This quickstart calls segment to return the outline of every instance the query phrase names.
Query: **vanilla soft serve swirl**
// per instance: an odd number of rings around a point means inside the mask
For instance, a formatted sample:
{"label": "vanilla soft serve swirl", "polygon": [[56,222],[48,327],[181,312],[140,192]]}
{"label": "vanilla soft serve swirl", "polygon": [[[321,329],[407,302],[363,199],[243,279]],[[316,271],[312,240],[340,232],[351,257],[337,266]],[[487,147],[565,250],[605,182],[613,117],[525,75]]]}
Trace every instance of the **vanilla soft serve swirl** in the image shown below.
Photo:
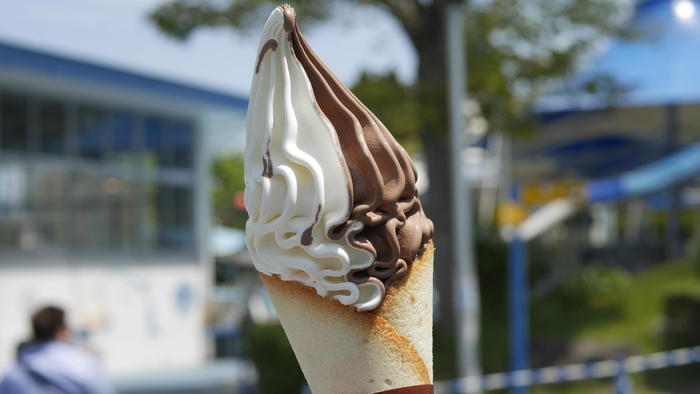
{"label": "vanilla soft serve swirl", "polygon": [[416,173],[410,158],[381,123],[320,61],[306,43],[298,29],[293,9],[282,5],[273,11],[264,27],[252,86],[248,115],[245,166],[245,204],[249,217],[246,227],[247,244],[256,268],[266,275],[279,275],[283,280],[296,281],[314,288],[319,295],[328,296],[362,311],[377,308],[392,280],[403,275],[431,236],[434,227],[423,211],[415,189]]}

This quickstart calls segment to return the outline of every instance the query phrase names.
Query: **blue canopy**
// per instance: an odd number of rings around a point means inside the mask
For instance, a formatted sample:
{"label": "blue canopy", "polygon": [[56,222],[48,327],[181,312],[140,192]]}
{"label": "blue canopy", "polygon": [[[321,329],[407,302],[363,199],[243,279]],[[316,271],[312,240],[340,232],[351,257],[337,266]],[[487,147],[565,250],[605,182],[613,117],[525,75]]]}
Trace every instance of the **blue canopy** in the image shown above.
{"label": "blue canopy", "polygon": [[700,143],[696,143],[663,159],[635,170],[625,173],[620,176],[589,182],[586,187],[586,197],[591,202],[597,202],[614,201],[632,197],[648,195],[662,190],[676,183],[695,177],[700,171]]}
{"label": "blue canopy", "polygon": [[91,62],[15,45],[0,40],[0,67],[28,71],[41,75],[63,78],[73,80],[97,82],[101,84],[121,87],[164,96],[170,99],[176,98],[199,104],[242,110],[247,108],[247,98],[237,96],[188,84],[178,82]]}
{"label": "blue canopy", "polygon": [[[694,125],[700,125],[700,116],[696,107],[700,102],[700,0],[644,0],[638,2],[630,19],[624,28],[635,35],[634,39],[620,38],[612,39],[603,52],[565,85],[577,85],[595,75],[605,75],[611,77],[629,90],[611,110],[607,97],[551,95],[544,98],[539,104],[539,116],[543,126],[539,138],[524,152],[531,157],[544,157],[552,163],[546,168],[554,168],[548,173],[538,173],[540,177],[576,176],[589,179],[604,178],[621,174],[651,163],[669,154],[670,149],[676,149],[697,140],[700,135]],[[669,134],[671,118],[678,125],[674,137]]]}

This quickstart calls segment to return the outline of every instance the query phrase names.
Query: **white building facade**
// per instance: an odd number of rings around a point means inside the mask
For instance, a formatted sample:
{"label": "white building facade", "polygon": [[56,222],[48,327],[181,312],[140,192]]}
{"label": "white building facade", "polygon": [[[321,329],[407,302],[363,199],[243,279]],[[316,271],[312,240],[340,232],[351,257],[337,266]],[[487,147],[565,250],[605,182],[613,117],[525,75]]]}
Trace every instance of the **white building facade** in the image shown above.
{"label": "white building facade", "polygon": [[194,367],[203,363],[209,350],[205,322],[205,300],[209,292],[211,273],[208,245],[210,222],[209,151],[222,140],[242,144],[246,99],[170,81],[45,53],[0,42],[0,370],[13,360],[16,345],[30,334],[28,320],[33,310],[48,303],[66,308],[73,330],[100,357],[111,374]]}

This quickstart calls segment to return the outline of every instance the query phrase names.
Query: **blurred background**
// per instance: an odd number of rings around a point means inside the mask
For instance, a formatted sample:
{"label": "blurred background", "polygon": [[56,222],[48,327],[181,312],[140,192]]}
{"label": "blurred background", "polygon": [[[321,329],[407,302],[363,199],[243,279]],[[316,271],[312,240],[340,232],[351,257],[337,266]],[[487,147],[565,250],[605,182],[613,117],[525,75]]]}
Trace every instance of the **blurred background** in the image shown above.
{"label": "blurred background", "polygon": [[[320,57],[388,127],[416,161],[425,210],[436,226],[435,381],[480,374],[606,360],[700,345],[700,1],[696,0],[335,0],[293,0],[304,35]],[[30,335],[29,315],[43,304],[57,304],[66,309],[74,339],[98,357],[120,393],[301,393],[305,382],[244,245],[243,158],[247,98],[262,24],[277,2],[261,0],[28,0],[0,5],[0,371],[14,362],[17,344]],[[700,393],[700,365],[664,367],[657,370],[603,378],[516,388],[515,393]]]}

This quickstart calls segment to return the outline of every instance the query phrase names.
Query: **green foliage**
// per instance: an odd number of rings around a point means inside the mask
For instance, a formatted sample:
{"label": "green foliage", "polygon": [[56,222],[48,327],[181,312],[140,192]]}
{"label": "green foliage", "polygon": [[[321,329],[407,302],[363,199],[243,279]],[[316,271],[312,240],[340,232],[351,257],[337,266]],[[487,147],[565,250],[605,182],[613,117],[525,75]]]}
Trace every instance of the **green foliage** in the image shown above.
{"label": "green foliage", "polygon": [[587,294],[606,295],[622,294],[629,285],[630,281],[630,276],[628,272],[618,267],[595,265],[585,267],[581,275],[581,283],[584,290]]}
{"label": "green foliage", "polygon": [[[697,346],[700,342],[700,295],[683,293],[671,293],[665,296],[663,304],[663,326],[661,340],[665,349],[670,349],[691,346]],[[690,387],[697,387],[697,377],[700,372],[700,365],[696,364],[686,366],[663,369],[646,375],[645,383],[664,392],[681,392]]]}
{"label": "green foliage", "polygon": [[397,78],[393,71],[383,75],[364,73],[352,89],[353,93],[386,125],[389,130],[408,152],[415,153],[418,149],[420,143],[418,137],[420,122],[420,111],[415,90],[411,87],[403,85]]}
{"label": "green foliage", "polygon": [[700,225],[698,225],[696,230],[694,230],[691,237],[688,241],[686,245],[685,255],[687,259],[695,264],[700,273]]}
{"label": "green foliage", "polygon": [[[630,344],[638,352],[662,351],[666,346],[659,330],[664,312],[667,297],[674,294],[681,294],[691,297],[700,297],[700,278],[691,263],[668,263],[659,265],[638,274],[630,275],[610,269],[602,267],[592,267],[597,273],[578,275],[567,281],[538,301],[537,307],[531,309],[533,337],[554,337]],[[594,277],[603,278],[603,286],[595,282]]]}
{"label": "green foliage", "polygon": [[234,206],[234,199],[238,193],[243,192],[245,186],[244,181],[243,159],[237,156],[233,156],[216,160],[213,164],[212,169],[212,174],[214,182],[213,206],[214,214],[220,224],[229,227],[244,229],[247,216],[245,211],[237,210]]}
{"label": "green foliage", "polygon": [[296,394],[300,393],[305,380],[291,347],[286,337],[282,327],[279,323],[252,325],[247,327],[244,333],[244,349],[247,355],[253,362],[258,372],[258,383],[261,394]]}
{"label": "green foliage", "polygon": [[[204,0],[175,0],[159,5],[148,17],[161,31],[178,40],[186,40],[199,27],[227,27],[244,30],[259,26],[264,19],[273,8],[282,3],[274,0],[244,0],[226,1]],[[298,16],[302,16],[307,24],[327,18],[333,1],[325,0],[296,0],[287,2],[294,6]]]}
{"label": "green foliage", "polygon": [[616,286],[622,280],[612,279],[618,277],[617,272],[613,271],[608,272],[606,267],[590,267],[585,269],[578,275],[563,280],[558,286],[537,302],[537,308],[531,308],[533,337],[538,338],[560,339],[571,340],[588,327],[617,320],[623,317],[620,304],[622,293],[611,291],[611,289],[622,290],[623,286]]}
{"label": "green foliage", "polygon": [[[467,55],[470,94],[479,102],[492,130],[502,131],[513,134],[525,134],[533,130],[536,125],[532,109],[537,100],[546,90],[563,81],[575,72],[582,59],[600,39],[617,32],[620,22],[620,3],[609,0],[576,1],[524,0],[494,0],[482,3],[474,3],[468,24]],[[606,97],[620,94],[620,87],[610,76],[596,75],[572,88],[587,93],[596,93]]]}
{"label": "green foliage", "polygon": [[451,330],[447,329],[436,323],[433,328],[434,381],[453,379],[457,375],[456,371],[457,345],[454,337],[450,334]]}
{"label": "green foliage", "polygon": [[508,369],[508,351],[509,347],[508,338],[507,291],[507,245],[495,234],[490,234],[483,232],[478,234],[476,245],[476,259],[478,267],[481,303],[481,353],[482,365],[484,372],[498,372]]}
{"label": "green foliage", "polygon": [[[544,90],[570,76],[582,59],[601,38],[618,31],[621,9],[619,2],[612,0],[561,0],[493,0],[486,2],[471,2],[467,34],[468,74],[469,94],[479,102],[492,130],[518,134],[530,133],[536,124],[531,108]],[[437,132],[446,130],[446,115],[444,105],[445,87],[434,81],[417,81],[415,87],[402,86],[391,73],[384,75],[363,75],[354,90],[379,117],[392,132],[413,151],[418,147],[417,133],[424,131]],[[228,27],[244,31],[263,22],[266,14],[280,2],[269,0],[173,0],[161,5],[151,13],[150,18],[165,33],[177,39],[186,39],[198,27]],[[439,46],[443,30],[441,17],[446,1],[374,0],[299,0],[291,2],[305,26],[327,18],[341,3],[377,6],[394,16],[413,43],[419,54],[427,48]],[[599,75],[570,88],[579,91],[615,97],[620,94],[620,86],[608,76]],[[444,75],[444,58],[440,56],[419,56],[419,67],[436,70]]]}
{"label": "green foliage", "polygon": [[671,294],[665,297],[664,304],[664,338],[669,347],[676,347],[695,346],[700,344],[700,296],[684,294]]}

